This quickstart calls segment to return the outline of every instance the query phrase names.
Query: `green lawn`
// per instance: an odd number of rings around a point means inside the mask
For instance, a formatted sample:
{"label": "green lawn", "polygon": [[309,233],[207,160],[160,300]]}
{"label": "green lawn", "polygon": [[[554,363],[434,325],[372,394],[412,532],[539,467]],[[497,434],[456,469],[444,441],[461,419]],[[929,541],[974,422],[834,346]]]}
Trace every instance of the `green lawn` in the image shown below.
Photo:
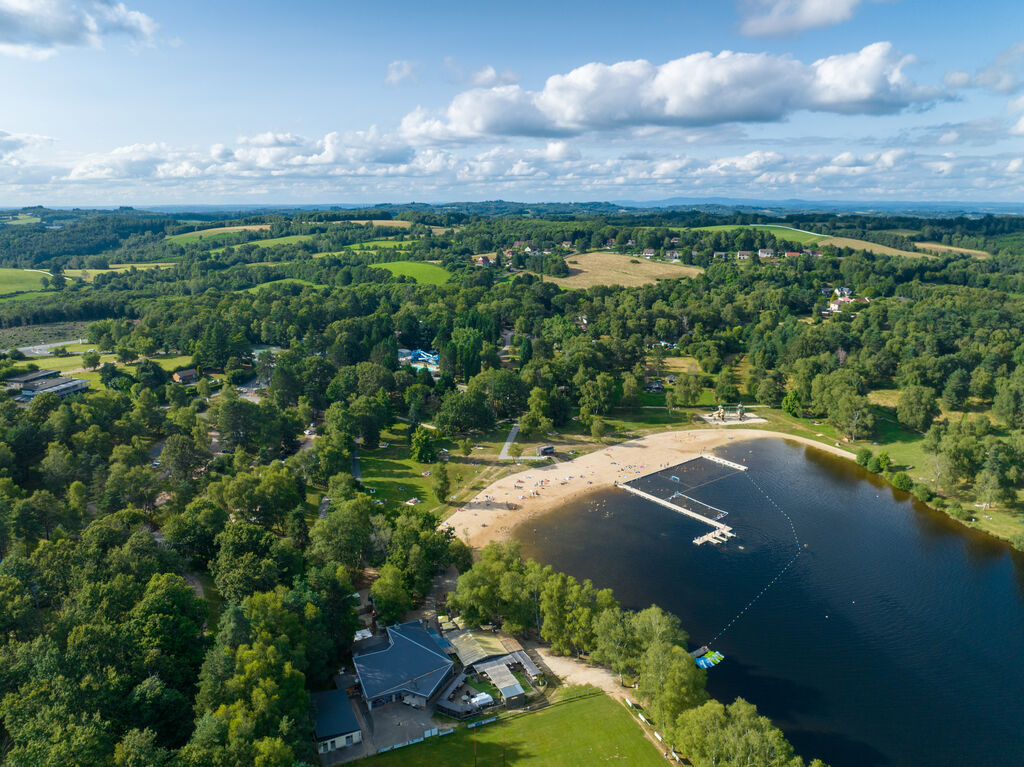
{"label": "green lawn", "polygon": [[665,761],[657,749],[644,736],[640,727],[621,704],[591,688],[593,695],[568,699],[536,712],[508,714],[502,721],[472,729],[458,725],[455,733],[364,759],[363,763],[385,767],[389,765],[435,767],[439,765],[474,765],[481,767],[512,765],[519,767],[558,767],[587,766],[612,761],[639,767],[660,765]]}
{"label": "green lawn", "polygon": [[5,268],[0,268],[0,295],[29,291],[39,291],[42,287],[42,280],[46,275],[38,271],[31,271],[23,269]]}
{"label": "green lawn", "polygon": [[373,264],[372,267],[385,269],[398,276],[405,276],[410,277],[423,284],[438,285],[446,283],[451,275],[442,267],[431,263],[415,261],[400,261],[387,263]]}

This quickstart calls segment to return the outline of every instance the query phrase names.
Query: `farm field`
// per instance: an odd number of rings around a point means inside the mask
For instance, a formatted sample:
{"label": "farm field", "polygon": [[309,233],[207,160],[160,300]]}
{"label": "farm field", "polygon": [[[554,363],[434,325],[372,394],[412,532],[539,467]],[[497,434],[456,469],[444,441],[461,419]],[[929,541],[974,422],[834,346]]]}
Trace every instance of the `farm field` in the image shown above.
{"label": "farm field", "polygon": [[963,254],[973,256],[980,258],[990,258],[991,254],[986,251],[961,247],[947,245],[937,242],[918,242],[917,245],[922,249],[940,252],[950,252]]}
{"label": "farm field", "polygon": [[773,225],[754,225],[748,226],[726,225],[713,225],[715,226],[695,227],[700,231],[727,231],[748,228],[772,232],[777,238],[804,244],[817,243],[824,238],[820,235],[803,231],[798,231],[787,226]]}
{"label": "farm field", "polygon": [[0,295],[29,291],[39,291],[42,287],[42,278],[48,275],[39,271],[9,268],[0,268]]}
{"label": "farm field", "polygon": [[927,254],[899,249],[859,239],[840,237],[827,237],[819,239],[815,244],[819,246],[830,245],[837,247],[845,247],[862,250],[880,255],[899,256],[910,258],[916,258],[927,257]]}
{"label": "farm field", "polygon": [[397,276],[405,276],[410,277],[423,284],[436,285],[444,284],[449,280],[451,275],[442,267],[431,263],[416,261],[398,261],[389,263],[371,264],[375,268],[385,269]]}
{"label": "farm field", "polygon": [[665,759],[643,735],[639,725],[622,705],[604,694],[582,688],[570,688],[571,693],[579,689],[583,695],[558,702],[538,712],[509,714],[502,717],[502,721],[470,730],[460,725],[452,735],[432,738],[424,742],[362,760],[361,764],[385,767],[392,765],[407,767],[443,765],[479,765],[483,767],[506,764],[522,767],[554,767],[581,766],[613,761],[639,767],[663,764]]}
{"label": "farm field", "polygon": [[241,231],[267,231],[271,228],[269,224],[255,224],[253,225],[245,225],[214,227],[197,231],[168,236],[166,239],[170,241],[181,242],[189,242],[207,239],[220,238]]}
{"label": "farm field", "polygon": [[660,262],[654,262],[606,251],[598,251],[568,257],[567,264],[570,270],[569,277],[559,277],[543,276],[545,280],[570,289],[587,288],[598,285],[620,285],[629,287],[653,283],[658,280],[695,276],[703,271],[698,267]]}

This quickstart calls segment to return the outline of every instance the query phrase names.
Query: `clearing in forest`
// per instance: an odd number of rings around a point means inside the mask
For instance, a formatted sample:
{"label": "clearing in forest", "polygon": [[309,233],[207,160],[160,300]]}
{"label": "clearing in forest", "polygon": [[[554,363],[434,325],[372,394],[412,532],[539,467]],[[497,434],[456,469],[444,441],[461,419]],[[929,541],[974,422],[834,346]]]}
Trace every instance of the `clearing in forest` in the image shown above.
{"label": "clearing in forest", "polygon": [[438,285],[446,283],[450,277],[450,273],[440,266],[430,263],[418,261],[399,261],[395,262],[373,264],[369,266],[389,270],[393,275],[411,277],[421,284]]}
{"label": "clearing in forest", "polygon": [[544,280],[572,289],[587,288],[598,285],[619,285],[628,287],[654,283],[658,280],[694,276],[701,273],[702,269],[694,266],[647,260],[607,251],[597,251],[568,257],[567,262],[570,272],[568,277],[558,277],[544,276]]}

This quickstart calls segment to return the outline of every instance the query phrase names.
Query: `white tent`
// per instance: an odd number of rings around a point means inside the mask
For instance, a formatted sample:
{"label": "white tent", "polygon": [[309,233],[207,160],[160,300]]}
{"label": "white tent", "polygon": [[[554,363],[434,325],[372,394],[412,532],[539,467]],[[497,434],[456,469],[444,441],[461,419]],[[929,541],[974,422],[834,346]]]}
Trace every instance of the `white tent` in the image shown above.
{"label": "white tent", "polygon": [[493,704],[494,701],[492,696],[487,693],[480,693],[475,696],[470,701],[474,706],[483,707]]}

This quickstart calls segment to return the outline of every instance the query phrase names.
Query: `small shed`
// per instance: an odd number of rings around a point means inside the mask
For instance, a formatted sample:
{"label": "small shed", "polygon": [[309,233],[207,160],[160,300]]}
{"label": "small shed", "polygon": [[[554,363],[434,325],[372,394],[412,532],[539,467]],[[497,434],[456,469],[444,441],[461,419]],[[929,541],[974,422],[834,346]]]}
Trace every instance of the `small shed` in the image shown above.
{"label": "small shed", "polygon": [[555,451],[554,446],[552,445],[543,445],[536,448],[536,454],[539,456],[553,456]]}

